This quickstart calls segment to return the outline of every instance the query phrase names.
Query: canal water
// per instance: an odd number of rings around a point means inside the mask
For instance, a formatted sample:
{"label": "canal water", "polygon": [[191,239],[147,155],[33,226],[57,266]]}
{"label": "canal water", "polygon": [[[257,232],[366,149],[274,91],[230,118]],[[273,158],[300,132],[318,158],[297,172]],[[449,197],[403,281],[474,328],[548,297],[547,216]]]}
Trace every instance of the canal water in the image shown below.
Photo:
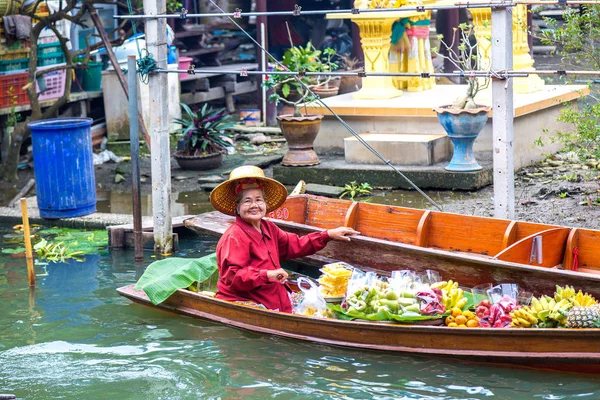
{"label": "canal water", "polygon": [[[146,261],[136,266],[131,251],[103,251],[88,255],[83,262],[67,262],[36,266],[37,285],[33,296],[28,289],[25,260],[0,253],[0,393],[12,393],[23,399],[236,399],[501,399],[600,399],[600,377],[515,369],[463,363],[448,359],[409,356],[340,348],[257,334],[159,311],[135,304],[117,295],[115,288],[134,283],[153,258],[147,253]],[[178,257],[199,257],[213,251],[216,244],[213,238],[193,237],[182,240]],[[12,228],[0,226],[0,248],[17,248]]]}

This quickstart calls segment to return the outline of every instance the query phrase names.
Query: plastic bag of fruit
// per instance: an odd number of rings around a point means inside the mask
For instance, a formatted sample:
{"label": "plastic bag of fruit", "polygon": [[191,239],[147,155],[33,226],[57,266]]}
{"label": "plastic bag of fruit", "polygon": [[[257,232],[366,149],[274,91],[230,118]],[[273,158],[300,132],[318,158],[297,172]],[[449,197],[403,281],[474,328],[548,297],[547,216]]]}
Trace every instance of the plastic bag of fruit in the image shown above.
{"label": "plastic bag of fruit", "polygon": [[[309,316],[320,317],[322,318],[327,317],[329,313],[326,302],[317,285],[311,280],[301,276],[297,281],[298,287],[303,293],[302,300],[298,303],[294,309],[294,313]],[[304,287],[308,285],[308,288]]]}
{"label": "plastic bag of fruit", "polygon": [[442,301],[442,294],[441,289],[423,288],[415,294],[420,304],[420,313],[423,315],[441,315],[445,313],[446,309]]}

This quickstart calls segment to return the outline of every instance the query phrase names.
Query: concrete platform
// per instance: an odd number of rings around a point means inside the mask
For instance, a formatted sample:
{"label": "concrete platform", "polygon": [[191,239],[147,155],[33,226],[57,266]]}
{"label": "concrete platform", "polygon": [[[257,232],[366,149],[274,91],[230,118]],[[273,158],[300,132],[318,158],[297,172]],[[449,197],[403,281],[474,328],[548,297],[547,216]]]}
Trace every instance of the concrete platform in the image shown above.
{"label": "concrete platform", "polygon": [[[392,163],[398,165],[432,165],[439,162],[449,160],[451,155],[451,143],[446,134],[429,135],[386,133],[368,133],[360,135],[369,145]],[[381,164],[381,160],[370,151],[354,136],[344,138],[345,160],[348,163],[367,164]]]}
{"label": "concrete platform", "polygon": [[[465,85],[437,85],[434,89],[421,92],[404,92],[401,97],[383,100],[352,100],[352,93],[324,99],[325,103],[344,119],[358,134],[369,132],[387,132],[397,134],[445,134],[436,117],[433,107],[452,103],[457,96],[465,90]],[[556,152],[562,147],[560,143],[549,144],[542,148],[534,145],[535,141],[541,137],[546,143],[559,130],[570,129],[569,125],[556,122],[563,104],[589,94],[589,89],[583,85],[546,85],[543,90],[529,94],[515,94],[514,103],[514,130],[515,170],[543,159],[545,154]],[[318,155],[327,154],[344,155],[344,138],[350,136],[348,131],[325,108],[315,104],[309,107],[309,112],[325,114],[321,128],[315,143],[315,149]],[[492,119],[490,119],[475,143],[474,150],[478,153],[485,153],[484,159],[492,160]],[[478,103],[491,105],[491,88],[478,95]]]}
{"label": "concrete platform", "polygon": [[[273,166],[273,178],[287,185],[295,185],[300,179],[308,183],[316,183],[335,186],[343,186],[351,181],[366,182],[375,187],[384,187],[398,189],[412,189],[405,179],[387,165],[350,164],[346,163],[343,156],[319,156],[321,163],[315,166],[303,167],[289,167],[278,165]],[[493,183],[492,162],[480,161],[483,169],[475,172],[451,172],[444,169],[448,162],[440,163],[430,166],[396,166],[399,170],[415,183],[420,189],[461,190],[477,190]]]}

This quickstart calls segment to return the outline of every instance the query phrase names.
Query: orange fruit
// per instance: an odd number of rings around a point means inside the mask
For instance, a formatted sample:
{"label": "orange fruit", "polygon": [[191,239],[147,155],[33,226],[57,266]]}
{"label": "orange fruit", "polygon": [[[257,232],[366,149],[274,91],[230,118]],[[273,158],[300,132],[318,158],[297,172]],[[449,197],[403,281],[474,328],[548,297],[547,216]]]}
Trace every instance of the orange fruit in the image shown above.
{"label": "orange fruit", "polygon": [[447,324],[445,325],[449,325],[449,324],[454,322],[454,317],[450,315],[451,316],[446,317],[445,323]]}
{"label": "orange fruit", "polygon": [[457,317],[462,315],[462,310],[460,308],[456,307],[455,307],[451,309],[451,314],[453,317]]}
{"label": "orange fruit", "polygon": [[474,328],[479,327],[479,325],[478,321],[474,319],[471,319],[467,321],[466,326],[470,328]]}
{"label": "orange fruit", "polygon": [[448,324],[448,327],[458,327],[458,325],[454,322],[452,322]]}
{"label": "orange fruit", "polygon": [[464,315],[460,315],[455,318],[455,322],[459,325],[465,325],[467,323],[467,319]]}
{"label": "orange fruit", "polygon": [[468,310],[467,310],[463,312],[463,315],[469,320],[474,319],[475,317],[474,313]]}
{"label": "orange fruit", "polygon": [[467,326],[463,324],[461,324],[456,327],[460,328],[467,328]]}

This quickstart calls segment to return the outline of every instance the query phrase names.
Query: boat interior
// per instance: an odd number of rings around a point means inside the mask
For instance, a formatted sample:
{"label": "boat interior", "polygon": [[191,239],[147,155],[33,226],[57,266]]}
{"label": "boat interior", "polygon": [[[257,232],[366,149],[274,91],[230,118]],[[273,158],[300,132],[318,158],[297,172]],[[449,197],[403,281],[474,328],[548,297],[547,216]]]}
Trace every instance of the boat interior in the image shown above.
{"label": "boat interior", "polygon": [[268,217],[325,229],[343,226],[351,227],[365,236],[417,246],[481,256],[487,258],[528,265],[562,269],[588,273],[600,274],[600,231],[501,219],[454,214],[450,213],[344,200],[311,195],[290,196],[279,209],[269,213]]}

